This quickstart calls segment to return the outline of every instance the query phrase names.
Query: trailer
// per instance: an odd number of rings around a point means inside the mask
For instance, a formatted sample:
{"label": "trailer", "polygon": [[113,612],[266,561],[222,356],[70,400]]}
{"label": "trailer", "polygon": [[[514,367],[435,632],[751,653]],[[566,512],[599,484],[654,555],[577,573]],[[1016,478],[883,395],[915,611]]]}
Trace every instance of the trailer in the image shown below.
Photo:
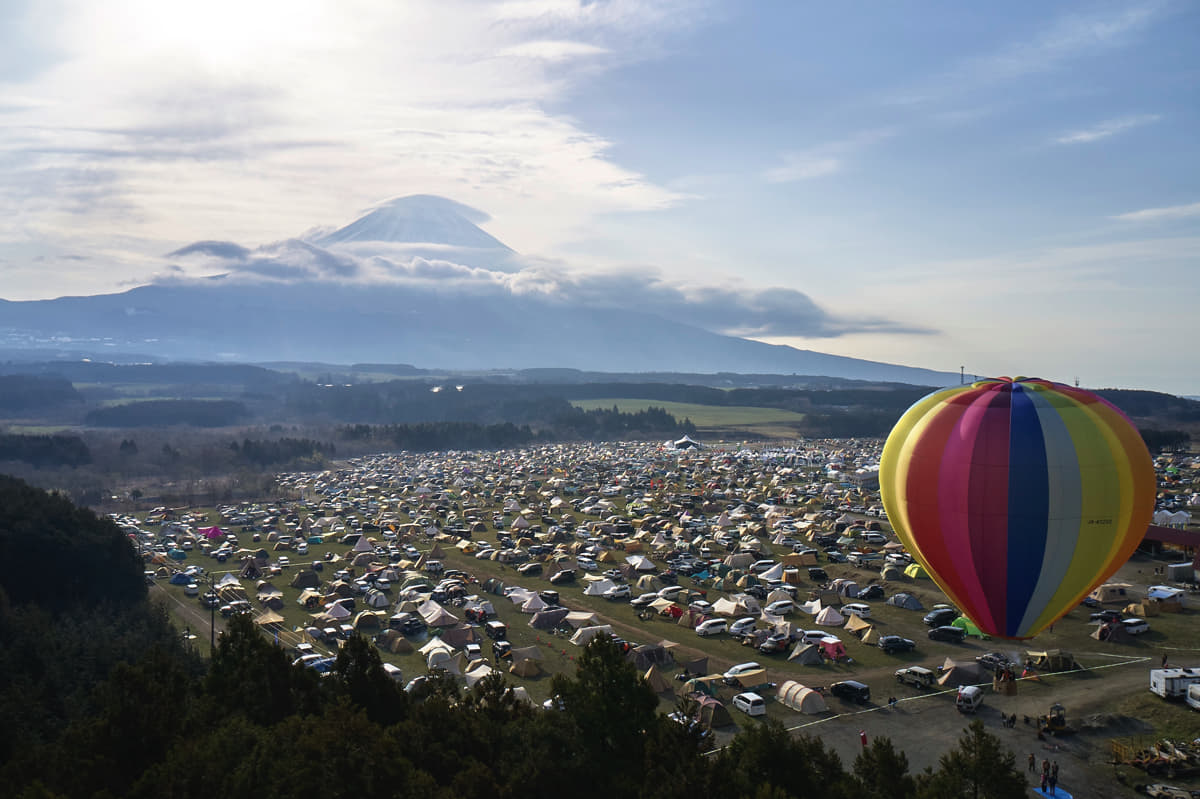
{"label": "trailer", "polygon": [[1200,684],[1200,666],[1191,668],[1171,668],[1150,670],[1150,691],[1165,699],[1186,699],[1190,686]]}

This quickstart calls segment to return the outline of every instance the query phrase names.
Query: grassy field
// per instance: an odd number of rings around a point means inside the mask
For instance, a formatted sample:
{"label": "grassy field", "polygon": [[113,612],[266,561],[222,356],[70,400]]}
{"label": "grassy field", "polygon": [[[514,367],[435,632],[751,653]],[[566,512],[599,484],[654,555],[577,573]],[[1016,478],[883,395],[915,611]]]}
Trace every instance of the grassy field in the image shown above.
{"label": "grassy field", "polygon": [[742,406],[715,406],[665,401],[617,398],[573,401],[573,405],[585,410],[616,407],[626,413],[641,411],[651,407],[661,408],[679,420],[689,419],[701,431],[745,431],[773,437],[794,437],[796,428],[804,418],[804,414],[780,409]]}

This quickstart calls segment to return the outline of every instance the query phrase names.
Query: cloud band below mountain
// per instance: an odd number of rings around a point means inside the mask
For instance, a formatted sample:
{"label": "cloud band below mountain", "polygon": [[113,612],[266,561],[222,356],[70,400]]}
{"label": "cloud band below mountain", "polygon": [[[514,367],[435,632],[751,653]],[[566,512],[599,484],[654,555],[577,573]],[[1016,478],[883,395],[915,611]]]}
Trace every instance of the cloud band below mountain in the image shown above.
{"label": "cloud band below mountain", "polygon": [[[218,273],[233,281],[292,283],[296,282],[374,284],[396,288],[411,287],[414,292],[461,296],[464,302],[504,303],[521,300],[522,308],[533,302],[593,309],[611,308],[659,317],[721,334],[747,338],[770,337],[832,338],[853,333],[876,332],[926,334],[933,330],[900,324],[885,318],[861,315],[845,316],[827,311],[804,292],[786,288],[762,288],[732,285],[702,285],[674,282],[655,269],[587,272],[548,262],[509,260],[499,267],[483,257],[484,265],[459,264],[450,251],[440,258],[413,253],[402,246],[376,246],[371,254],[355,247],[323,247],[293,239],[250,250],[229,242],[198,242],[170,254],[190,277],[181,278],[177,269],[162,275],[154,282],[172,283]],[[464,252],[465,259],[472,260],[481,253]]]}

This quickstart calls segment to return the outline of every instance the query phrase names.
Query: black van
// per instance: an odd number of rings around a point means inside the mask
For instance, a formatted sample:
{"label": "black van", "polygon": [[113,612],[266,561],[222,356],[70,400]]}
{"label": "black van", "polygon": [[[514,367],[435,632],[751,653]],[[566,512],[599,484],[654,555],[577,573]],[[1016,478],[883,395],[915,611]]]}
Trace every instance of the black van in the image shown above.
{"label": "black van", "polygon": [[870,699],[870,688],[865,684],[855,680],[847,680],[831,684],[829,691],[835,696],[861,704],[866,704]]}
{"label": "black van", "polygon": [[507,625],[500,621],[493,620],[487,622],[484,626],[486,635],[493,640],[507,640]]}

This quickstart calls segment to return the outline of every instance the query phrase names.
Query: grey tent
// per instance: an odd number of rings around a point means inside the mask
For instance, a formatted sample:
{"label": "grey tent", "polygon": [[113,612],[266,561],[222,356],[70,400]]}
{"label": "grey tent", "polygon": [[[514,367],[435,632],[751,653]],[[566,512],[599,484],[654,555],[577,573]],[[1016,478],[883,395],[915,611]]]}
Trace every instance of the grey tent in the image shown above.
{"label": "grey tent", "polygon": [[628,653],[627,658],[639,671],[655,666],[669,666],[674,664],[673,656],[659,644],[645,644],[635,648]]}
{"label": "grey tent", "polygon": [[894,595],[887,600],[886,604],[910,610],[920,610],[924,609],[922,604],[911,594],[903,592]]}
{"label": "grey tent", "polygon": [[702,676],[708,674],[708,656],[702,656],[683,664],[683,668],[686,673]]}
{"label": "grey tent", "polygon": [[537,611],[530,619],[529,626],[535,629],[542,630],[551,630],[563,623],[570,611],[564,607]]}
{"label": "grey tent", "polygon": [[316,572],[309,570],[302,570],[297,572],[290,583],[290,586],[294,588],[316,588],[320,583],[320,579]]}
{"label": "grey tent", "polygon": [[463,648],[466,644],[479,642],[478,636],[475,628],[467,625],[444,628],[440,637],[444,641],[457,649]]}
{"label": "grey tent", "polygon": [[942,667],[942,673],[938,680],[938,684],[947,687],[955,687],[978,684],[986,681],[982,665],[972,661],[956,661],[948,657]]}
{"label": "grey tent", "polygon": [[903,571],[896,566],[891,564],[887,564],[881,570],[880,577],[885,580],[899,580],[903,575]]}
{"label": "grey tent", "polygon": [[798,642],[789,656],[787,660],[803,665],[820,665],[824,662],[820,649],[814,644],[807,644],[803,642]]}

